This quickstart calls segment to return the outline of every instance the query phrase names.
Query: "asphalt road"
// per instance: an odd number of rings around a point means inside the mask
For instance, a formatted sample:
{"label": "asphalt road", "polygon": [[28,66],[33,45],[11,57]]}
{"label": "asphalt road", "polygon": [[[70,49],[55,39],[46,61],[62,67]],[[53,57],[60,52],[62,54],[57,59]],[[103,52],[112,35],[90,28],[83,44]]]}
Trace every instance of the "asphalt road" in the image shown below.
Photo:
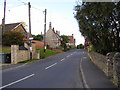
{"label": "asphalt road", "polygon": [[80,62],[82,57],[83,59],[85,50],[71,50],[71,51],[51,57],[41,61],[33,62],[35,63],[25,64],[20,67],[11,69],[10,69],[3,71],[2,76],[3,76],[2,81],[3,86],[0,88],[83,88],[83,85],[80,70]]}

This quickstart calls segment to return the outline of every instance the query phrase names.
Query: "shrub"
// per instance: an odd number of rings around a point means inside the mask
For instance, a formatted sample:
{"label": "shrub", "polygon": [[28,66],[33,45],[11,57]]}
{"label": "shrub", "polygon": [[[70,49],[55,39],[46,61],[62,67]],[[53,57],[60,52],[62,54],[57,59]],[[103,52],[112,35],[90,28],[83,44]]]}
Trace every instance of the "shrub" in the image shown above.
{"label": "shrub", "polygon": [[3,45],[7,46],[14,45],[22,45],[24,41],[23,42],[24,35],[22,33],[14,31],[8,31],[3,34],[3,39],[2,37],[3,41]]}

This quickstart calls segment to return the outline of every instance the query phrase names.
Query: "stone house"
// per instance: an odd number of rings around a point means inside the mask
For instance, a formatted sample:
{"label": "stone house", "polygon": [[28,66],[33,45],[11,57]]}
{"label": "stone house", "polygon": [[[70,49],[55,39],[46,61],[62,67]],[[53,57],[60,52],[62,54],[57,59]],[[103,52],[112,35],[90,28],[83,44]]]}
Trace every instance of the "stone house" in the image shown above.
{"label": "stone house", "polygon": [[60,46],[61,44],[60,32],[58,31],[55,32],[54,28],[52,28],[51,23],[50,21],[49,26],[49,28],[46,34],[46,41],[48,48],[56,48]]}
{"label": "stone house", "polygon": [[67,47],[71,48],[75,48],[76,47],[75,44],[75,40],[73,34],[71,35],[73,36],[67,36],[69,40],[69,41],[70,42],[66,43]]}
{"label": "stone house", "polygon": [[22,39],[27,40],[29,40],[29,35],[22,23],[21,22],[19,23],[15,23],[5,24],[5,30],[2,32],[4,33],[8,31],[16,31],[24,34],[24,38]]}

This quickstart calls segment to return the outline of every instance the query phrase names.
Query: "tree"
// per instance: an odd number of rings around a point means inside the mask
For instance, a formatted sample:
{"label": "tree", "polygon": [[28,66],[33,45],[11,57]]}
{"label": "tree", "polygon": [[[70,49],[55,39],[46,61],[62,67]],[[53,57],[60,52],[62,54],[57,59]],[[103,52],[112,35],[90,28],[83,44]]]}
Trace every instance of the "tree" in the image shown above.
{"label": "tree", "polygon": [[78,46],[77,44],[77,49],[84,49],[84,45],[83,44],[79,44]]}
{"label": "tree", "polygon": [[23,45],[24,41],[23,42],[24,35],[22,33],[14,31],[8,31],[4,33],[2,37],[2,44],[7,46],[14,45]]}
{"label": "tree", "polygon": [[95,48],[97,52],[99,52],[103,54],[105,54],[109,52],[120,51],[120,20],[120,1],[118,2],[91,2],[85,2],[81,4],[83,5],[76,5],[75,8],[76,13],[75,17],[79,25],[80,31],[84,37],[86,37],[91,43]]}
{"label": "tree", "polygon": [[70,39],[66,36],[65,35],[61,35],[62,40],[61,45],[64,49],[65,52],[67,50],[67,46],[66,43],[68,43]]}
{"label": "tree", "polygon": [[43,35],[38,35],[40,34],[36,35],[32,35],[33,39],[34,40],[43,41]]}
{"label": "tree", "polygon": [[66,43],[68,43],[70,40],[67,36],[63,35],[61,35],[62,40]]}

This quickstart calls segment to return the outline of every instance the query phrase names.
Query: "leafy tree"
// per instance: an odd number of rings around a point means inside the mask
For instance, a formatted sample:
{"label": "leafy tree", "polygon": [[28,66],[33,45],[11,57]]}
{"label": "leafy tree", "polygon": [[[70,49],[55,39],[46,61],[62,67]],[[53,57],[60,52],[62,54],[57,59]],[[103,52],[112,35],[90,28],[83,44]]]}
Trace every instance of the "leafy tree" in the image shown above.
{"label": "leafy tree", "polygon": [[62,40],[66,43],[68,43],[70,40],[67,36],[63,35],[61,35]]}
{"label": "leafy tree", "polygon": [[84,45],[83,44],[79,44],[78,46],[77,44],[77,49],[83,49],[84,47]]}
{"label": "leafy tree", "polygon": [[43,35],[38,35],[40,34],[36,35],[32,35],[33,39],[34,40],[43,41]]}
{"label": "leafy tree", "polygon": [[24,35],[22,33],[14,31],[8,31],[4,33],[2,37],[2,44],[7,46],[14,45],[23,45],[24,41],[23,42]]}
{"label": "leafy tree", "polygon": [[24,27],[27,27],[27,24],[23,21],[21,22]]}
{"label": "leafy tree", "polygon": [[67,50],[67,46],[66,43],[68,43],[70,39],[66,36],[65,35],[61,35],[62,40],[61,45],[64,49],[65,52]]}
{"label": "leafy tree", "polygon": [[84,2],[75,6],[75,10],[76,12],[75,17],[79,25],[80,31],[84,37],[88,39],[95,48],[97,52],[99,52],[103,54],[105,54],[109,52],[120,51],[120,1],[118,2],[91,2]]}

